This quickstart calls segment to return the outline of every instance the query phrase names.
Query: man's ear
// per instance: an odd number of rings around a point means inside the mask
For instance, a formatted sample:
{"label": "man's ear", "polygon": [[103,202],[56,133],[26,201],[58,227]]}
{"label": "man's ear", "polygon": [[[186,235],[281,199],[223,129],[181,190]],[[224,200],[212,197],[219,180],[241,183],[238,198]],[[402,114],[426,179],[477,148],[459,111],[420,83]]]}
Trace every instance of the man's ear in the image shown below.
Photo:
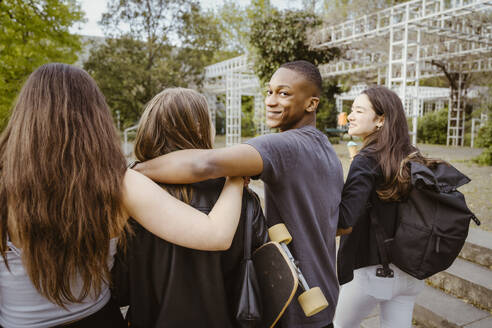
{"label": "man's ear", "polygon": [[310,97],[308,105],[305,110],[308,112],[315,112],[319,104],[320,99],[318,98],[320,97],[311,96],[313,97]]}

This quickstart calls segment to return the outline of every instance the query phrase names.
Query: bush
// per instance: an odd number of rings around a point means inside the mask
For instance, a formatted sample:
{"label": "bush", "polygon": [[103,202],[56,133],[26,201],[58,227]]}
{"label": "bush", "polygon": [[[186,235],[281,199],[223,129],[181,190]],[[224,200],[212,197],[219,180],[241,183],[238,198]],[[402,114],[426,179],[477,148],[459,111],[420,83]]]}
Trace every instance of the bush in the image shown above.
{"label": "bush", "polygon": [[254,112],[247,111],[243,111],[242,113],[241,122],[241,136],[244,137],[254,137],[256,133],[256,128],[254,120]]}
{"label": "bush", "polygon": [[342,137],[343,142],[344,141],[348,141],[353,140],[353,137],[348,134],[349,133],[344,133]]}
{"label": "bush", "polygon": [[328,138],[331,144],[339,144],[340,142],[340,137],[332,136],[328,136]]}
{"label": "bush", "polygon": [[226,131],[225,132],[226,116],[225,109],[223,108],[217,108],[216,111],[215,123],[216,133],[218,135],[225,135]]}
{"label": "bush", "polygon": [[473,162],[477,163],[481,165],[492,165],[492,122],[490,119],[486,125],[479,130],[478,135],[476,141],[476,145],[481,148],[485,148],[483,152],[478,156],[473,159]]}
{"label": "bush", "polygon": [[476,142],[476,146],[480,148],[487,148],[491,146],[492,146],[492,120],[489,120],[478,132]]}
{"label": "bush", "polygon": [[316,120],[316,126],[320,131],[324,131],[328,128],[335,128],[337,125],[337,116],[338,114],[335,101],[335,95],[341,92],[341,88],[337,85],[337,81],[331,80],[324,80],[322,86],[322,90],[320,100],[317,111]]}
{"label": "bush", "polygon": [[[465,132],[464,141],[464,146],[471,145],[471,132],[467,132],[466,134]],[[465,126],[465,130],[467,129]],[[468,131],[470,130],[469,128]]]}
{"label": "bush", "polygon": [[254,97],[250,96],[241,96],[241,106],[242,110],[241,119],[241,137],[254,137],[256,133],[256,128],[254,120]]}
{"label": "bush", "polygon": [[418,119],[417,133],[418,141],[422,143],[437,144],[446,144],[447,129],[448,117],[448,109],[446,108],[441,109],[441,110],[428,113]]}
{"label": "bush", "polygon": [[479,164],[480,165],[488,165],[488,166],[492,165],[492,146],[491,146],[487,148],[480,154],[480,155],[472,159],[472,161]]}
{"label": "bush", "polygon": [[336,128],[337,124],[337,116],[338,112],[337,112],[335,104],[331,102],[327,101],[323,101],[318,108],[318,111],[316,115],[316,126],[320,131],[324,131],[328,128]]}
{"label": "bush", "polygon": [[410,132],[413,131],[413,126],[412,119],[411,117],[407,117],[407,123],[408,129]]}

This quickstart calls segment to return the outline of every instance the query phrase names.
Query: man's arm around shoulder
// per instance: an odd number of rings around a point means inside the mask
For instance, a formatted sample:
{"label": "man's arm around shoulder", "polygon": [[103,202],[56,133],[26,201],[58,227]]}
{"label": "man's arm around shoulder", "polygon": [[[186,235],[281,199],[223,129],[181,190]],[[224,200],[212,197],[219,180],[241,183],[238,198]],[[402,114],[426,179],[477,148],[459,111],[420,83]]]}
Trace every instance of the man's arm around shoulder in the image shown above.
{"label": "man's arm around shoulder", "polygon": [[147,176],[153,180],[159,182],[171,184],[183,184],[192,183],[215,178],[227,176],[255,176],[261,174],[263,167],[263,161],[259,152],[252,146],[245,144],[242,144],[229,147],[216,149],[192,149],[182,150],[167,154],[139,164],[134,169]]}

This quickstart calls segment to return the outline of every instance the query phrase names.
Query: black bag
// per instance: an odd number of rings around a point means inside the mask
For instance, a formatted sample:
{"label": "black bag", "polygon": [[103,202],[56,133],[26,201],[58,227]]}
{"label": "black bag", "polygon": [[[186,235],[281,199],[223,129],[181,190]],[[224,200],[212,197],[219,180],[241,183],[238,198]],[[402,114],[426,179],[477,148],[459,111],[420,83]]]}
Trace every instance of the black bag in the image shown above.
{"label": "black bag", "polygon": [[468,233],[470,219],[474,221],[479,226],[480,222],[467,206],[463,194],[456,189],[469,182],[469,178],[447,163],[439,163],[435,169],[429,168],[422,164],[414,162],[410,162],[411,181],[412,189],[407,199],[398,205],[398,218],[396,232],[393,239],[386,238],[376,216],[370,211],[371,225],[375,232],[383,268],[378,269],[377,276],[393,276],[387,264],[392,263],[405,272],[418,279],[424,279],[448,268],[459,254],[463,246]]}
{"label": "black bag", "polygon": [[245,217],[246,221],[244,224],[244,257],[241,266],[240,289],[236,314],[236,319],[241,327],[254,327],[261,322],[262,314],[262,307],[260,290],[253,262],[251,258],[252,236],[252,221],[254,208],[245,201],[246,197],[243,197],[243,209],[247,210]]}

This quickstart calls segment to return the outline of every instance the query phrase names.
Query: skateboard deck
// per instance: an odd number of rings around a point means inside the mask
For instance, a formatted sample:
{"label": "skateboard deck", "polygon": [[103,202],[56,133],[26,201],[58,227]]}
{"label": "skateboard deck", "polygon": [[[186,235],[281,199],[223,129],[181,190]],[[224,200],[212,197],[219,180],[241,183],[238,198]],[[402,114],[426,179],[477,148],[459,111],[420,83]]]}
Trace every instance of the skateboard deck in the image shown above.
{"label": "skateboard deck", "polygon": [[288,258],[279,243],[275,242],[269,242],[256,249],[252,256],[258,281],[260,287],[263,309],[262,327],[274,327],[292,300],[298,287],[298,277]]}

